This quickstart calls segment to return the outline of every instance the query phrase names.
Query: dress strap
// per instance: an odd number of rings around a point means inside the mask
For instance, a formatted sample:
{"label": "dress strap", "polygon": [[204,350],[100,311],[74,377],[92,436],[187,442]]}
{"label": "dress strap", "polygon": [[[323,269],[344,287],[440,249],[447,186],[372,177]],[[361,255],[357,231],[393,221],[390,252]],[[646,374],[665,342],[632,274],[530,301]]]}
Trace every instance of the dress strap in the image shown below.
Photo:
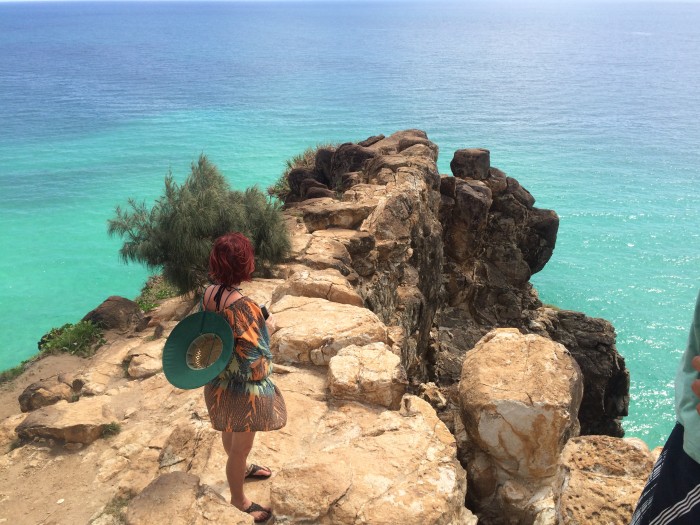
{"label": "dress strap", "polygon": [[219,311],[221,308],[221,304],[224,291],[229,291],[226,297],[223,301],[224,304],[226,304],[231,295],[235,292],[240,293],[240,289],[232,286],[230,291],[223,285],[219,285],[219,289],[218,289],[214,298],[216,306],[216,310]]}

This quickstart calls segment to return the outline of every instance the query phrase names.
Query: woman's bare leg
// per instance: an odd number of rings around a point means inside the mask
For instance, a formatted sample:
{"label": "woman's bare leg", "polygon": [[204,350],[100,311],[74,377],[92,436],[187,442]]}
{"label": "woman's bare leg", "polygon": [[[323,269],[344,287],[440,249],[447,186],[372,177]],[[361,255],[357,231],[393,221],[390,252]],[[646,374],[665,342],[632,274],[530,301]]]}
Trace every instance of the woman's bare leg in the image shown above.
{"label": "woman's bare leg", "polygon": [[[223,446],[227,453],[228,457],[226,468],[226,475],[229,485],[231,496],[231,504],[241,510],[247,509],[251,505],[252,501],[245,496],[243,486],[245,477],[247,456],[252,448],[255,436],[255,432],[222,432],[222,438]],[[252,514],[255,519],[266,518],[265,512],[253,512]]]}
{"label": "woman's bare leg", "polygon": [[[232,433],[226,432],[222,432],[222,440],[224,449],[227,455],[228,455],[231,447]],[[258,477],[263,478],[270,477],[268,476],[272,474],[269,468],[264,466],[259,467],[262,469],[263,475],[258,475]],[[250,464],[246,463],[246,474],[248,471],[249,465]]]}

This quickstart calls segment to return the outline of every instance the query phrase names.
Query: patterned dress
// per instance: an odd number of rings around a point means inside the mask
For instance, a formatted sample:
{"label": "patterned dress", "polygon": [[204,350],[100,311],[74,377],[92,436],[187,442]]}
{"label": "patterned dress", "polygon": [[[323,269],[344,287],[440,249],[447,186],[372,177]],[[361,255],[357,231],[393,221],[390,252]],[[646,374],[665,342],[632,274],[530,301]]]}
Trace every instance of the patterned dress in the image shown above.
{"label": "patterned dress", "polygon": [[213,428],[220,431],[235,432],[271,431],[281,428],[285,425],[287,416],[285,402],[280,392],[270,378],[272,367],[272,356],[269,349],[269,336],[263,315],[258,305],[248,297],[244,296],[219,312],[227,319],[233,330],[235,342],[233,356],[226,369],[218,376],[205,386],[204,393],[206,403]]}

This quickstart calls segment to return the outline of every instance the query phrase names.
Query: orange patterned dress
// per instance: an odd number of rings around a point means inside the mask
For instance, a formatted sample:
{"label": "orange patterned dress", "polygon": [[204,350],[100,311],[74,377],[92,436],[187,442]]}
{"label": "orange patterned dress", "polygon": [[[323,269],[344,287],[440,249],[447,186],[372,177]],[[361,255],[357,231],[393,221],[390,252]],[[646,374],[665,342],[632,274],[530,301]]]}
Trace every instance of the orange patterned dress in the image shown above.
{"label": "orange patterned dress", "polygon": [[244,296],[219,312],[227,319],[233,330],[235,346],[232,358],[227,367],[221,374],[205,386],[204,393],[206,403],[213,428],[220,431],[234,432],[272,431],[281,428],[286,424],[287,415],[285,403],[280,391],[271,380],[272,358],[269,347],[269,336],[263,315],[258,305],[248,297]]}

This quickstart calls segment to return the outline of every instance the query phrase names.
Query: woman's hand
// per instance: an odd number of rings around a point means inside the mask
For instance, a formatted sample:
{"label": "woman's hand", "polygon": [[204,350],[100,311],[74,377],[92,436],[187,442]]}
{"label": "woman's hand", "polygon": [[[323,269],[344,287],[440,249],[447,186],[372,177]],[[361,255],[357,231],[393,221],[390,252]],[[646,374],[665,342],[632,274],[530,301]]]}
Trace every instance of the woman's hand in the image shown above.
{"label": "woman's hand", "polygon": [[[700,379],[696,379],[691,383],[691,388],[694,394],[700,399]],[[695,356],[691,362],[693,367],[696,371],[700,372],[700,356]],[[696,409],[700,415],[700,404],[699,402],[697,406],[696,404]]]}

